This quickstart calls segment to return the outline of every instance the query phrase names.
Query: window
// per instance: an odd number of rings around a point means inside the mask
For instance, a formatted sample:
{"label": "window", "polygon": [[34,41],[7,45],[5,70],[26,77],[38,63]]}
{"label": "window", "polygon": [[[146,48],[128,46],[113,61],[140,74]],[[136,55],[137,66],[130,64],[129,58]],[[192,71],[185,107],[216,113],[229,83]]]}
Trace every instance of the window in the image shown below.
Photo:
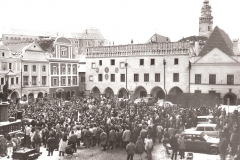
{"label": "window", "polygon": [[160,73],[156,73],[155,76],[155,82],[160,82]]}
{"label": "window", "polygon": [[32,68],[33,72],[36,72],[36,65],[33,65]]}
{"label": "window", "polygon": [[178,65],[178,58],[174,58],[174,65]]}
{"label": "window", "polygon": [[134,82],[139,82],[139,74],[134,74]]}
{"label": "window", "polygon": [[46,85],[46,81],[47,77],[46,76],[42,76],[42,85]]}
{"label": "window", "polygon": [[201,74],[195,74],[195,84],[201,84]]}
{"label": "window", "polygon": [[28,76],[23,76],[24,85],[28,85]]}
{"label": "window", "polygon": [[42,72],[46,72],[46,66],[44,64],[42,67]]}
{"label": "window", "polygon": [[216,84],[216,75],[214,74],[210,74],[209,77],[209,84]]}
{"label": "window", "polygon": [[216,94],[216,91],[211,91],[213,90],[209,91],[209,94],[214,95]]}
{"label": "window", "polygon": [[99,66],[102,66],[102,60],[99,60]]}
{"label": "window", "polygon": [[81,82],[85,82],[85,76],[81,76]]}
{"label": "window", "polygon": [[125,82],[125,74],[121,74],[120,78],[120,82]]}
{"label": "window", "polygon": [[12,63],[9,63],[9,69],[12,69]]}
{"label": "window", "polygon": [[67,48],[63,47],[61,49],[61,54],[62,56],[66,56],[67,54]]}
{"label": "window", "polygon": [[77,85],[77,78],[75,77],[73,77],[73,85]]}
{"label": "window", "polygon": [[212,128],[214,127],[205,127],[205,131],[216,131]]}
{"label": "window", "polygon": [[7,70],[7,62],[2,62],[2,69],[3,71]]}
{"label": "window", "polygon": [[234,75],[227,75],[227,84],[229,85],[233,85],[234,83]]}
{"label": "window", "polygon": [[68,78],[68,85],[71,85],[71,78]]}
{"label": "window", "polygon": [[3,53],[2,51],[2,57],[6,56],[5,55],[4,51]]}
{"label": "window", "polygon": [[73,74],[76,74],[76,69],[77,68],[73,67]]}
{"label": "window", "polygon": [[201,94],[201,90],[195,90],[196,95],[197,94]]}
{"label": "window", "polygon": [[140,65],[144,65],[144,59],[140,59]]}
{"label": "window", "polygon": [[19,80],[17,76],[16,79],[16,84],[18,84]]}
{"label": "window", "polygon": [[179,82],[179,73],[173,73],[173,82]]}
{"label": "window", "polygon": [[195,130],[200,131],[204,131],[204,127],[197,127],[197,129]]}
{"label": "window", "polygon": [[94,69],[96,68],[95,62],[94,64],[93,62],[91,68]]}
{"label": "window", "polygon": [[211,26],[208,26],[208,31],[212,30],[211,29]]}
{"label": "window", "polygon": [[11,85],[15,84],[14,83],[14,78],[11,78]]}
{"label": "window", "polygon": [[53,85],[55,86],[59,85],[57,83],[57,78],[54,78],[53,81]]}
{"label": "window", "polygon": [[149,74],[144,74],[144,82],[149,82]]}
{"label": "window", "polygon": [[91,74],[89,77],[89,81],[93,81],[93,76]]}
{"label": "window", "polygon": [[125,62],[120,62],[120,67],[121,69],[125,68]]}
{"label": "window", "polygon": [[155,59],[151,59],[151,64],[149,65],[155,65]]}
{"label": "window", "polygon": [[32,76],[32,85],[36,85],[37,83],[37,77],[36,76]]}
{"label": "window", "polygon": [[62,74],[66,74],[66,67],[64,65],[62,68]]}
{"label": "window", "polygon": [[24,72],[27,72],[28,70],[28,65],[24,65]]}
{"label": "window", "polygon": [[1,78],[1,85],[5,84],[4,83],[4,78]]}
{"label": "window", "polygon": [[64,78],[62,78],[62,86],[65,86],[66,84],[66,79]]}
{"label": "window", "polygon": [[57,67],[55,66],[53,66],[53,74],[57,74]]}
{"label": "window", "polygon": [[113,59],[111,59],[111,65],[115,65],[115,60]]}
{"label": "window", "polygon": [[71,74],[71,69],[72,68],[68,67],[68,74]]}
{"label": "window", "polygon": [[102,81],[102,74],[98,74],[98,81]]}
{"label": "window", "polygon": [[111,74],[111,82],[115,82],[115,74]]}

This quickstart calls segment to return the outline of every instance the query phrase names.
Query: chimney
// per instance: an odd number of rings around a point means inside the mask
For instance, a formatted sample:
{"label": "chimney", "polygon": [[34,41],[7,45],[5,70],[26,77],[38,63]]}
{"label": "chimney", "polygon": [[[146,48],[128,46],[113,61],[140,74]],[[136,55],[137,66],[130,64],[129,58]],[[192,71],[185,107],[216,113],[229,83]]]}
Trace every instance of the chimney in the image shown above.
{"label": "chimney", "polygon": [[195,52],[198,57],[199,54],[199,41],[195,41]]}
{"label": "chimney", "polygon": [[239,55],[240,53],[240,42],[238,38],[237,40],[233,40],[233,51],[234,55]]}

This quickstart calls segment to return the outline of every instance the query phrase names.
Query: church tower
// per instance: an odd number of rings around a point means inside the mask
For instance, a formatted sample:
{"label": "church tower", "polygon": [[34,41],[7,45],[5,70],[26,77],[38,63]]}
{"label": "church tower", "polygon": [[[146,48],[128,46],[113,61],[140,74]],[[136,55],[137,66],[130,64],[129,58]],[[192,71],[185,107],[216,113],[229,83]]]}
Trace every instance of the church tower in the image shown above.
{"label": "church tower", "polygon": [[201,10],[201,17],[199,19],[199,36],[204,36],[209,37],[212,31],[213,19],[212,14],[211,16],[212,9],[211,11],[211,6],[209,4],[209,0],[204,0],[202,9]]}

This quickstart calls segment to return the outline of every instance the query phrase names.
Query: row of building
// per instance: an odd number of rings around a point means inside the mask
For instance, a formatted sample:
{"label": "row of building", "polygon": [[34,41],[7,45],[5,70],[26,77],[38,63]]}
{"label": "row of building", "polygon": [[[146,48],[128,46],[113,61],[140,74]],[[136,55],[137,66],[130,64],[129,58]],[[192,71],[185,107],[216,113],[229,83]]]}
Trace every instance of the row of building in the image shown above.
{"label": "row of building", "polygon": [[213,30],[213,18],[211,14],[212,10],[208,0],[204,0],[199,21],[199,36],[191,36],[172,43],[170,39],[171,38],[155,34],[144,44],[113,45],[104,40],[99,31],[87,30],[77,36],[67,36],[63,37],[51,36],[54,40],[53,47],[53,51],[45,50],[35,41],[44,40],[50,37],[43,34],[33,41],[35,37],[18,34],[4,34],[2,39],[3,43],[0,47],[0,66],[1,88],[8,81],[9,88],[11,91],[9,98],[16,99],[25,96],[29,99],[40,98],[47,96],[51,98],[62,98],[67,100],[75,96],[83,95],[97,98],[101,96],[112,98],[128,98],[135,99],[141,97],[148,96],[155,97],[159,99],[165,99],[173,95],[177,95],[188,94],[207,94],[212,95],[220,103],[227,104],[227,98],[231,104],[238,104],[240,97],[240,41],[236,40],[232,41],[226,32],[216,26]]}

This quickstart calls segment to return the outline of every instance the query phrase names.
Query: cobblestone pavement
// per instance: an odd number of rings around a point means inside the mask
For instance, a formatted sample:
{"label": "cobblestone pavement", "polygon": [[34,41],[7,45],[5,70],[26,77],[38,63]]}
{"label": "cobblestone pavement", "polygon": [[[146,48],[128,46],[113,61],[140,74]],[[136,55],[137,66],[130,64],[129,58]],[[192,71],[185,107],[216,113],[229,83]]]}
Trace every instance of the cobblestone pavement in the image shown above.
{"label": "cobblestone pavement", "polygon": [[[102,151],[100,147],[93,147],[89,149],[80,148],[77,152],[72,155],[58,156],[58,151],[54,151],[53,156],[47,156],[48,152],[47,153],[46,148],[41,147],[42,155],[37,158],[37,160],[66,160],[64,159],[73,160],[79,159],[86,160],[126,160],[127,155],[126,154],[125,150],[123,149],[114,148],[113,150]],[[156,143],[154,146],[154,149],[152,154],[153,160],[171,160],[171,157],[165,154],[165,150],[161,144]],[[193,160],[220,160],[219,155],[211,155],[207,154],[193,153]],[[134,160],[143,160],[147,160],[146,154],[145,153],[140,157],[141,156],[135,154],[134,156]],[[0,158],[2,160],[8,160],[5,156],[4,158]],[[178,160],[181,158],[178,155]]]}

